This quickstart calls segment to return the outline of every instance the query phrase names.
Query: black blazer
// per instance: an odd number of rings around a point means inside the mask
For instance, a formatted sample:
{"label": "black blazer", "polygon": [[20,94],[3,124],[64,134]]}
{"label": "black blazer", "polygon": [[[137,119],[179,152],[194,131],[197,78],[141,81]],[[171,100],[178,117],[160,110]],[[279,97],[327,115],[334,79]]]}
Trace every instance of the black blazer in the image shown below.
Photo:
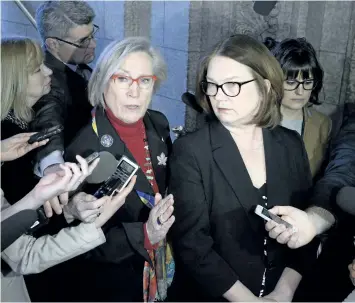
{"label": "black blazer", "polygon": [[65,147],[69,144],[80,129],[86,125],[90,118],[90,111],[92,107],[88,101],[87,90],[87,82],[85,79],[62,62],[55,58],[50,52],[45,51],[45,65],[52,69],[53,73],[51,77],[51,91],[47,94],[41,97],[38,102],[34,105],[35,116],[29,127],[34,131],[40,131],[46,128],[58,125],[64,125],[64,131],[52,137],[49,143],[37,150],[36,157],[37,162],[52,152],[56,150],[64,151]]}
{"label": "black blazer", "polygon": [[[44,273],[42,281],[50,290],[42,300],[48,301],[52,300],[61,301],[143,301],[143,275],[144,261],[150,262],[149,256],[144,247],[144,238],[143,225],[148,219],[150,209],[142,203],[135,190],[145,192],[154,195],[153,189],[140,168],[137,172],[137,179],[134,189],[128,196],[125,203],[103,227],[106,243],[76,258],[47,270],[52,274]],[[87,156],[94,151],[107,151],[112,153],[118,160],[123,154],[135,162],[134,158],[109,121],[103,108],[97,108],[96,119],[99,137],[95,134],[90,123],[84,127],[65,151],[65,160],[76,162],[75,155]],[[160,193],[164,196],[167,186],[167,166],[159,165],[157,157],[163,153],[169,158],[172,146],[168,121],[162,113],[152,110],[148,110],[144,118],[144,122],[151,155],[153,168]],[[113,139],[113,146],[106,148],[100,144],[100,138],[104,135],[110,135]],[[66,281],[66,292],[53,289],[59,276]],[[100,185],[84,188],[85,192],[93,194]]]}
{"label": "black blazer", "polygon": [[[238,149],[229,131],[218,122],[212,122],[200,130],[175,141],[170,165],[171,171],[170,192],[175,196],[175,211],[176,221],[172,227],[173,243],[176,261],[176,284],[185,287],[176,294],[183,294],[184,298],[178,295],[174,300],[205,301],[222,299],[222,296],[238,279],[256,295],[259,295],[264,268],[263,243],[266,233],[263,220],[253,213],[255,205],[263,203],[257,189],[254,188]],[[263,133],[266,162],[268,206],[281,205],[290,205],[303,209],[307,206],[308,192],[312,184],[308,160],[300,135],[281,127],[274,129],[263,129]],[[278,244],[275,240],[269,239],[268,252],[269,263],[265,265],[268,269],[266,280],[266,294],[274,288],[284,268],[288,266],[302,274],[316,256],[316,248],[309,246],[296,250],[289,250],[287,246]],[[304,260],[299,258],[305,256]]]}

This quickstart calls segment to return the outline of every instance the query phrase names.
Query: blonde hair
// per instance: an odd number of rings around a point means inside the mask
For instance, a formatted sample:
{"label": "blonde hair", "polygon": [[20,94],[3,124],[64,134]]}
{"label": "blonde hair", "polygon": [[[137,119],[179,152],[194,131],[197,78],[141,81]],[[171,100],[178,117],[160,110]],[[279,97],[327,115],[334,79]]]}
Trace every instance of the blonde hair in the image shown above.
{"label": "blonde hair", "polygon": [[1,120],[3,120],[12,108],[15,116],[20,119],[27,122],[31,121],[33,114],[31,107],[27,103],[27,98],[28,76],[36,70],[43,63],[43,54],[40,45],[36,42],[28,38],[22,37],[10,37],[1,39]]}
{"label": "blonde hair", "polygon": [[144,52],[151,56],[153,64],[153,72],[157,79],[154,85],[154,91],[155,93],[166,78],[167,74],[165,61],[159,53],[156,48],[155,49],[145,37],[131,37],[120,41],[113,41],[107,46],[101,54],[90,78],[88,86],[88,94],[91,105],[95,106],[100,105],[105,108],[104,93],[111,76],[114,74],[128,55],[135,52]]}

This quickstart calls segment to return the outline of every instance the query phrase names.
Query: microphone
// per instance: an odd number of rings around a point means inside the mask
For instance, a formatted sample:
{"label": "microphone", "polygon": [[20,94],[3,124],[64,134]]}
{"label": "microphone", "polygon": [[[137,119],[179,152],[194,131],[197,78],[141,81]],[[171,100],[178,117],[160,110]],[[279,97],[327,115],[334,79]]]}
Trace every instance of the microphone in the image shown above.
{"label": "microphone", "polygon": [[203,111],[203,110],[197,102],[195,95],[192,94],[188,92],[186,92],[182,94],[182,99],[183,103],[187,105],[195,110],[200,113],[204,112]]}
{"label": "microphone", "polygon": [[114,156],[110,153],[106,151],[102,151],[98,154],[100,154],[100,160],[98,164],[90,176],[87,177],[85,181],[90,184],[98,184],[103,182],[113,175],[116,170],[116,169],[118,162]]}
{"label": "microphone", "polygon": [[355,216],[355,187],[343,187],[338,193],[336,198],[336,202],[339,207],[345,212],[353,216]]}
{"label": "microphone", "polygon": [[34,210],[27,209],[19,212],[15,214],[1,222],[1,251],[5,250],[8,247],[12,244],[21,236],[29,231],[34,223],[38,220],[38,213]]}
{"label": "microphone", "polygon": [[254,4],[253,8],[255,12],[259,14],[264,16],[268,16],[272,10],[275,6],[277,2],[278,1],[255,1]]}

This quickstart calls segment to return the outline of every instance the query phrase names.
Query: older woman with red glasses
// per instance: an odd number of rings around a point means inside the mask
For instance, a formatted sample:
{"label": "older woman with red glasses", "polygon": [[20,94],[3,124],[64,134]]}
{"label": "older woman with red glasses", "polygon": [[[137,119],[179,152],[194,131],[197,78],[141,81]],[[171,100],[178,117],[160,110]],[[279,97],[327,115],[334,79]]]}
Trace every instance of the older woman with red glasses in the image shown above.
{"label": "older woman with red glasses", "polygon": [[[162,113],[148,109],[154,93],[166,76],[166,66],[164,60],[145,38],[134,37],[119,41],[114,41],[103,51],[94,70],[88,86],[89,100],[94,107],[90,123],[80,131],[64,153],[65,160],[73,159],[77,154],[85,156],[95,151],[108,151],[118,160],[124,155],[139,166],[135,187],[127,197],[124,205],[107,223],[103,228],[107,241],[105,245],[76,261],[70,268],[70,274],[66,269],[66,277],[75,280],[75,298],[71,296],[70,300],[91,301],[144,301],[165,300],[167,296],[167,287],[171,284],[174,271],[174,264],[170,250],[170,246],[166,244],[165,236],[176,218],[172,217],[174,201],[172,195],[166,196],[168,159],[172,145],[168,120]],[[64,213],[81,219],[86,216],[76,216],[82,209],[84,209],[78,204],[64,209]],[[88,194],[92,194],[100,187],[91,185],[83,190]],[[93,219],[88,215],[87,220]]]}

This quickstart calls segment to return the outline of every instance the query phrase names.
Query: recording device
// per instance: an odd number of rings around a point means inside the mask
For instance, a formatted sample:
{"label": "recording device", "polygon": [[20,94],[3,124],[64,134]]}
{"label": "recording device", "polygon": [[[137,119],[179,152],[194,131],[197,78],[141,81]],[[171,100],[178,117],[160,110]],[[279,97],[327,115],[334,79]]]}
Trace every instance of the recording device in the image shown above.
{"label": "recording device", "polygon": [[106,151],[102,151],[100,152],[99,153],[100,161],[96,167],[93,171],[91,175],[90,175],[86,178],[86,182],[90,184],[98,184],[103,182],[106,180],[115,173],[115,172],[118,162],[114,156],[110,153]]}
{"label": "recording device", "polygon": [[295,227],[294,227],[289,223],[284,220],[283,220],[278,216],[268,211],[267,209],[260,205],[257,205],[254,213],[258,215],[267,221],[269,221],[271,220],[277,223],[278,224],[282,224],[286,226],[286,228],[292,229],[294,233],[295,232],[297,231]]}
{"label": "recording device", "polygon": [[1,251],[5,250],[8,247],[12,244],[21,236],[29,231],[33,225],[38,219],[38,214],[36,210],[27,209],[19,212],[15,214],[1,222]]}
{"label": "recording device", "polygon": [[64,127],[62,125],[58,125],[50,128],[45,129],[45,130],[35,134],[30,137],[28,141],[29,144],[33,144],[33,143],[42,141],[55,135],[63,131]]}
{"label": "recording device", "polygon": [[353,216],[355,216],[355,187],[343,187],[338,193],[336,198],[336,202],[339,207],[345,212]]}
{"label": "recording device", "polygon": [[139,167],[136,163],[132,162],[131,160],[124,156],[122,156],[118,163],[115,171],[113,175],[107,179],[103,185],[96,191],[94,195],[96,198],[100,198],[104,196],[110,196],[121,191],[130,181],[135,174]]}

